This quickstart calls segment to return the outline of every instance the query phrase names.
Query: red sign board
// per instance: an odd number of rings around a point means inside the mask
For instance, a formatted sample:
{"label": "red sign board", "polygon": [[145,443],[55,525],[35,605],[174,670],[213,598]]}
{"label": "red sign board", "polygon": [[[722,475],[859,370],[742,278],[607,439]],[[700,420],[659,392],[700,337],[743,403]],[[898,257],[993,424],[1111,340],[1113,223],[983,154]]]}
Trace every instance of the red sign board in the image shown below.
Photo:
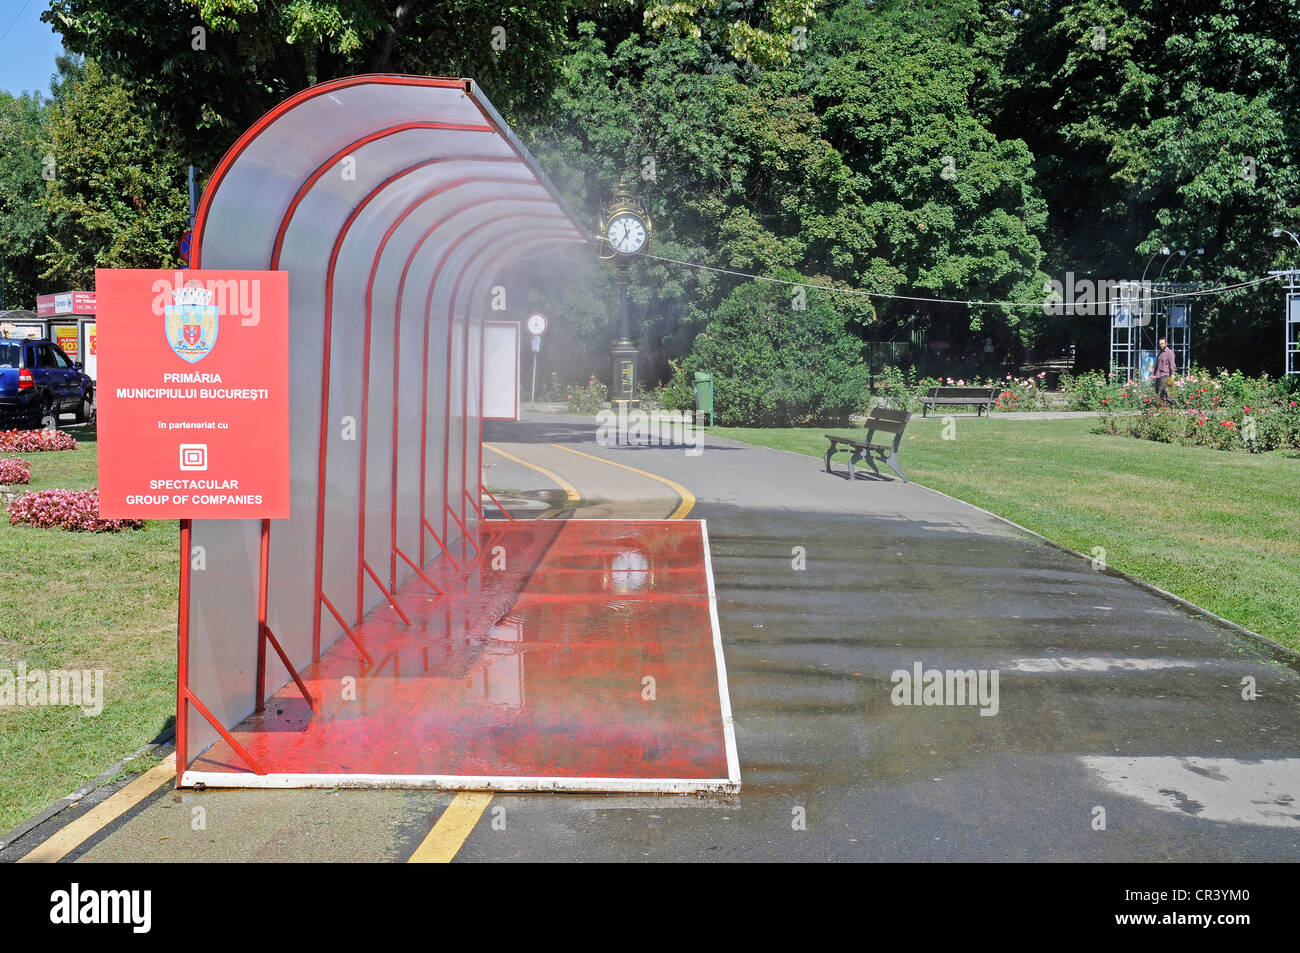
{"label": "red sign board", "polygon": [[96,284],[102,307],[96,343],[100,512],[107,518],[286,518],[290,515],[288,353],[288,276],[286,272],[194,270],[96,270]]}
{"label": "red sign board", "polygon": [[96,292],[72,291],[37,296],[37,316],[43,318],[67,315],[95,315],[97,305]]}

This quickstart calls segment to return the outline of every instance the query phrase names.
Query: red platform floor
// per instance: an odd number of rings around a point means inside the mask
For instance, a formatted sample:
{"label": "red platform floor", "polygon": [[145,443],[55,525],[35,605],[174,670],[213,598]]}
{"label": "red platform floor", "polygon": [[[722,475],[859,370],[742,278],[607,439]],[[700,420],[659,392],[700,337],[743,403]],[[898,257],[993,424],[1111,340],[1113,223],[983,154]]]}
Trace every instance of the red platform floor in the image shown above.
{"label": "red platform floor", "polygon": [[[413,623],[407,627],[388,604],[372,611],[354,631],[374,660],[370,666],[345,635],[300,674],[321,711],[315,716],[292,680],[267,701],[265,708],[232,728],[232,734],[266,773],[256,775],[223,740],[193,759],[181,784],[220,787],[407,786],[520,791],[735,792],[740,782],[705,526],[702,521],[489,521],[478,526],[479,554],[462,561],[461,573],[434,563],[425,572],[446,594],[440,598],[417,576],[394,595]],[[348,675],[355,680],[354,698],[345,698]]]}

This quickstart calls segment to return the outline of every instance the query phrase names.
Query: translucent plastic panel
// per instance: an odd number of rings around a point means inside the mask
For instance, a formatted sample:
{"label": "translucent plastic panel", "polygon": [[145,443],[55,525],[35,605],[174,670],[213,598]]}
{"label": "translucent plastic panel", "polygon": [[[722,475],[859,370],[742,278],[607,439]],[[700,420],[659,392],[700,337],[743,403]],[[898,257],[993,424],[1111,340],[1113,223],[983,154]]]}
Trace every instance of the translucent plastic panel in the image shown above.
{"label": "translucent plastic panel", "polygon": [[[466,468],[478,451],[477,403],[466,399],[478,378],[464,366],[474,342],[467,322],[479,257],[505,262],[518,248],[491,244],[546,217],[580,240],[584,234],[492,107],[462,81],[411,77],[358,77],[326,84],[295,96],[255,125],[221,162],[198,210],[195,264],[208,268],[284,269],[290,273],[291,517],[269,522],[266,625],[300,669],[344,635],[320,597],[324,596],[350,626],[386,599],[362,567],[366,565],[389,590],[410,581],[414,573],[394,552],[399,549],[419,565],[442,551],[421,525],[426,521],[445,537],[448,503],[463,517],[467,486],[477,492],[477,478]],[[195,522],[192,544],[203,549],[205,568],[188,573],[189,611],[185,628],[190,688],[222,725],[232,726],[256,708],[262,523],[253,520]],[[213,741],[217,732],[191,708],[186,743],[189,758]],[[274,693],[291,675],[268,647],[264,694]]]}

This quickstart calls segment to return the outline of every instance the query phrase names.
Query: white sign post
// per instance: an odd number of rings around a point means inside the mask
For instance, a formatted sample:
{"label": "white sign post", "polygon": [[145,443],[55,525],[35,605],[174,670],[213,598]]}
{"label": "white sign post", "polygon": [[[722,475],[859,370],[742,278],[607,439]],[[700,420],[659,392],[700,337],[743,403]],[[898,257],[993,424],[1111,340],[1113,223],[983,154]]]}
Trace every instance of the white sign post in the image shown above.
{"label": "white sign post", "polygon": [[527,320],[527,328],[531,334],[532,370],[532,384],[530,404],[530,409],[535,411],[536,370],[537,366],[537,355],[540,351],[542,335],[546,329],[547,323],[545,316],[539,313],[533,313]]}

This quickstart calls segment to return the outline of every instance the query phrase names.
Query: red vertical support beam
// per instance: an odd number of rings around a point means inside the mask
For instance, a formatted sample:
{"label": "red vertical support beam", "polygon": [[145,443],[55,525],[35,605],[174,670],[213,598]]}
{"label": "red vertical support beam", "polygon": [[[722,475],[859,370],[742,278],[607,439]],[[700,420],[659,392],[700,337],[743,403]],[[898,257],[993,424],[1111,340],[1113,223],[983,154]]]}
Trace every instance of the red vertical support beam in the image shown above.
{"label": "red vertical support beam", "polygon": [[183,775],[188,765],[188,697],[189,615],[191,558],[191,520],[183,518],[180,522],[180,571],[178,607],[177,710],[175,728],[176,770],[176,785],[180,788]]}
{"label": "red vertical support beam", "polygon": [[[460,476],[462,491],[458,504],[461,510],[462,525],[467,526],[470,514],[465,510],[465,498],[468,492],[466,474],[469,451],[468,442],[468,423],[470,415],[468,400],[470,389],[470,345],[473,332],[473,312],[475,303],[472,298],[466,303],[465,314],[465,326],[463,356],[462,405],[462,430]],[[479,482],[476,478],[474,482],[476,486]]]}
{"label": "red vertical support beam", "polygon": [[261,712],[264,708],[266,667],[266,641],[268,606],[269,572],[269,545],[270,521],[264,518],[261,522],[257,652],[256,669],[256,689],[257,693],[255,711]]}

